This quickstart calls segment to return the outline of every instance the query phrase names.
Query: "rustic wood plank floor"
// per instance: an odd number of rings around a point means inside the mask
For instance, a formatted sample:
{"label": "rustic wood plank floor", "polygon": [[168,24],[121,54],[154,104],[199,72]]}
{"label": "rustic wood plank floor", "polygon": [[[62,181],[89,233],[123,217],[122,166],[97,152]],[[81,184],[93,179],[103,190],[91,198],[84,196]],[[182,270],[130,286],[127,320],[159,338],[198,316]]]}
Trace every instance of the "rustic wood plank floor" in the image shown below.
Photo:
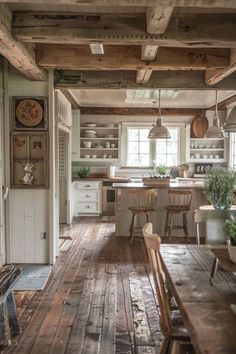
{"label": "rustic wood plank floor", "polygon": [[156,305],[153,290],[152,283],[147,268],[147,260],[143,240],[136,238],[131,248],[127,238],[111,236],[114,231],[114,224],[101,222],[101,218],[84,217],[79,219],[71,226],[70,233],[72,237],[72,241],[69,247],[61,251],[56,263],[53,267],[48,283],[43,291],[31,292],[16,292],[16,298],[22,329],[22,333],[12,341],[12,345],[1,352],[5,354],[88,354],[139,353],[158,353],[162,337],[158,321],[158,309]]}

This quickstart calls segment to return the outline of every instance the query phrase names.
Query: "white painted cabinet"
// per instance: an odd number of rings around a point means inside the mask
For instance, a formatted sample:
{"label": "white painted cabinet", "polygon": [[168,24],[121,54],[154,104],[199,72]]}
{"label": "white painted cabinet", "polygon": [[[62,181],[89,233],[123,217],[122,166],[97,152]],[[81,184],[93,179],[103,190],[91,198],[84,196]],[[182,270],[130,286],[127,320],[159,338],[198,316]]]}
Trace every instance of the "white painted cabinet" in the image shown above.
{"label": "white painted cabinet", "polygon": [[222,138],[190,138],[190,124],[186,128],[186,162],[199,162],[214,163],[218,163],[225,162],[227,154],[226,153],[226,139]]}
{"label": "white painted cabinet", "polygon": [[10,196],[11,212],[11,217],[12,221],[11,225],[10,242],[10,262],[17,263],[49,263],[49,225],[48,194],[48,190],[22,190],[11,190]]}
{"label": "white painted cabinet", "polygon": [[73,183],[74,187],[73,189],[74,199],[74,216],[77,216],[81,214],[83,215],[96,214],[100,214],[101,212],[101,195],[102,182],[98,181],[77,181]]}
{"label": "white painted cabinet", "polygon": [[120,125],[116,123],[97,123],[81,122],[80,129],[80,157],[81,161],[87,160],[95,162],[95,161],[100,160],[112,161],[120,159]]}
{"label": "white painted cabinet", "polygon": [[72,161],[78,161],[78,160],[80,157],[80,110],[72,110],[72,152]]}

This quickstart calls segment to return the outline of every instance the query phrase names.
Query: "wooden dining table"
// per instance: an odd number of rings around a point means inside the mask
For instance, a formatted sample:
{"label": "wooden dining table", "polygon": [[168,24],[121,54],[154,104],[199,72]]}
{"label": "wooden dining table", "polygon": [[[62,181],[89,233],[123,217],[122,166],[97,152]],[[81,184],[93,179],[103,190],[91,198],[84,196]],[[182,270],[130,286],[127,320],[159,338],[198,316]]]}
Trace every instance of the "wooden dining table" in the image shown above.
{"label": "wooden dining table", "polygon": [[195,350],[197,354],[236,354],[236,274],[226,271],[220,265],[214,279],[214,284],[210,284],[210,275],[215,256],[211,251],[210,246],[202,245],[161,245],[161,255],[163,267],[168,285],[174,297],[182,314],[184,322],[189,331],[190,336]]}

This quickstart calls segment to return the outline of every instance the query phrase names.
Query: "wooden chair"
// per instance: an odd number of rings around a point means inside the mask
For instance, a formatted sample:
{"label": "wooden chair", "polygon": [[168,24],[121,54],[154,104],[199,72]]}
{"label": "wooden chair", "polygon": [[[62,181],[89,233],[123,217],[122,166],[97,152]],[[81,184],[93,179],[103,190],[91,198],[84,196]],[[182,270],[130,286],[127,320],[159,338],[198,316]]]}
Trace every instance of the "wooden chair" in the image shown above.
{"label": "wooden chair", "polygon": [[[167,207],[166,208],[167,214],[166,212],[165,234],[165,236],[169,236],[169,240],[171,240],[171,231],[172,229],[176,229],[183,228],[185,235],[186,242],[190,241],[189,240],[188,230],[187,223],[187,214],[190,210],[193,193],[192,190],[187,190],[172,189],[168,190],[168,197],[169,203]],[[173,225],[172,222],[172,216],[175,214],[181,214],[183,217],[183,225]]]}
{"label": "wooden chair", "polygon": [[20,328],[19,320],[17,310],[13,293],[13,288],[16,282],[21,274],[21,268],[17,265],[11,264],[9,265],[5,265],[0,268],[0,351],[11,344],[12,337],[20,333],[21,329]]}
{"label": "wooden chair", "polygon": [[[214,209],[215,210],[206,210],[196,209],[194,212],[194,220],[196,224],[196,240],[197,244],[200,244],[200,232],[199,228],[200,224],[205,223],[210,220],[214,220],[217,221],[221,220],[224,221],[229,218],[230,218],[229,212],[227,211],[222,210],[222,211]],[[205,243],[210,244],[216,244],[216,243],[220,244],[224,243],[224,238],[218,242],[215,242],[218,240],[211,240],[206,233],[205,242]]]}
{"label": "wooden chair", "polygon": [[189,335],[187,330],[184,326],[179,312],[173,311],[172,313],[169,303],[166,288],[165,286],[163,273],[160,256],[160,249],[161,239],[159,235],[152,233],[152,223],[146,223],[143,228],[143,233],[145,241],[147,251],[156,289],[158,304],[159,304],[160,318],[160,325],[162,333],[164,338],[161,349],[159,354],[166,354],[168,353],[175,354],[179,353],[180,349],[180,344],[182,341],[186,343],[191,346],[190,341]]}
{"label": "wooden chair", "polygon": [[[205,223],[210,220],[215,221],[213,220],[217,221],[221,220],[224,221],[230,217],[229,212],[230,211],[218,210],[206,210],[197,209],[194,213],[194,220],[196,224],[196,238],[197,244],[201,245],[200,244],[200,232],[199,228],[200,224]],[[223,244],[227,243],[223,235],[222,239],[217,240],[216,238],[212,239],[208,237],[207,232],[205,238],[205,243],[211,245],[219,244]],[[210,284],[213,285],[213,280],[217,271],[218,267],[219,261],[217,257],[215,257],[213,262],[212,269],[210,275]]]}
{"label": "wooden chair", "polygon": [[132,218],[130,227],[129,232],[130,230],[130,244],[132,244],[134,236],[135,228],[135,221],[136,215],[144,213],[146,216],[146,221],[149,222],[149,213],[153,211],[154,209],[154,199],[157,193],[155,189],[131,189],[129,192],[129,197],[128,208],[131,212],[132,214]]}

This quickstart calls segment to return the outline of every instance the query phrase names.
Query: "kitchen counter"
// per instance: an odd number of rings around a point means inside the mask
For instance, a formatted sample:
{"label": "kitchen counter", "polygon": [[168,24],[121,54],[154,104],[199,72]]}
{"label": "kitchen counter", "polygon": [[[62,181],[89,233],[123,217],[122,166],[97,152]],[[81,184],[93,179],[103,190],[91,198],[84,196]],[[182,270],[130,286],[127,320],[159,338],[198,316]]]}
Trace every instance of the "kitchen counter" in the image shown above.
{"label": "kitchen counter", "polygon": [[[196,237],[196,227],[194,221],[194,211],[201,205],[207,204],[206,196],[203,192],[203,188],[204,182],[196,179],[196,181],[193,179],[189,180],[173,180],[168,184],[161,184],[153,186],[147,186],[142,183],[114,183],[112,185],[116,192],[116,204],[115,213],[116,217],[115,234],[118,236],[129,236],[129,230],[132,214],[128,209],[129,197],[129,190],[134,188],[157,189],[157,196],[154,205],[154,210],[151,214],[150,219],[153,224],[154,232],[159,234],[160,236],[164,236],[164,232],[166,216],[166,208],[168,204],[168,189],[189,189],[193,190],[193,196],[190,210],[187,215],[188,227],[190,237]],[[137,216],[137,226],[141,227],[146,223],[145,215],[141,214]],[[174,215],[173,223],[177,225],[182,225],[182,215]],[[172,236],[184,236],[183,230],[172,230]]]}
{"label": "kitchen counter", "polygon": [[202,189],[204,185],[205,184],[201,181],[190,181],[188,180],[184,181],[172,180],[169,184],[159,183],[161,184],[156,183],[155,185],[146,185],[141,182],[137,183],[116,183],[118,182],[113,183],[113,187],[116,188],[150,188],[148,189],[157,188],[165,189],[170,188],[191,189],[193,188]]}
{"label": "kitchen counter", "polygon": [[79,176],[76,176],[72,177],[72,182],[77,181],[102,181],[119,182],[124,182],[125,185],[125,181],[126,182],[131,180],[127,177],[116,177],[110,178],[105,176],[103,177],[90,177],[80,178]]}

